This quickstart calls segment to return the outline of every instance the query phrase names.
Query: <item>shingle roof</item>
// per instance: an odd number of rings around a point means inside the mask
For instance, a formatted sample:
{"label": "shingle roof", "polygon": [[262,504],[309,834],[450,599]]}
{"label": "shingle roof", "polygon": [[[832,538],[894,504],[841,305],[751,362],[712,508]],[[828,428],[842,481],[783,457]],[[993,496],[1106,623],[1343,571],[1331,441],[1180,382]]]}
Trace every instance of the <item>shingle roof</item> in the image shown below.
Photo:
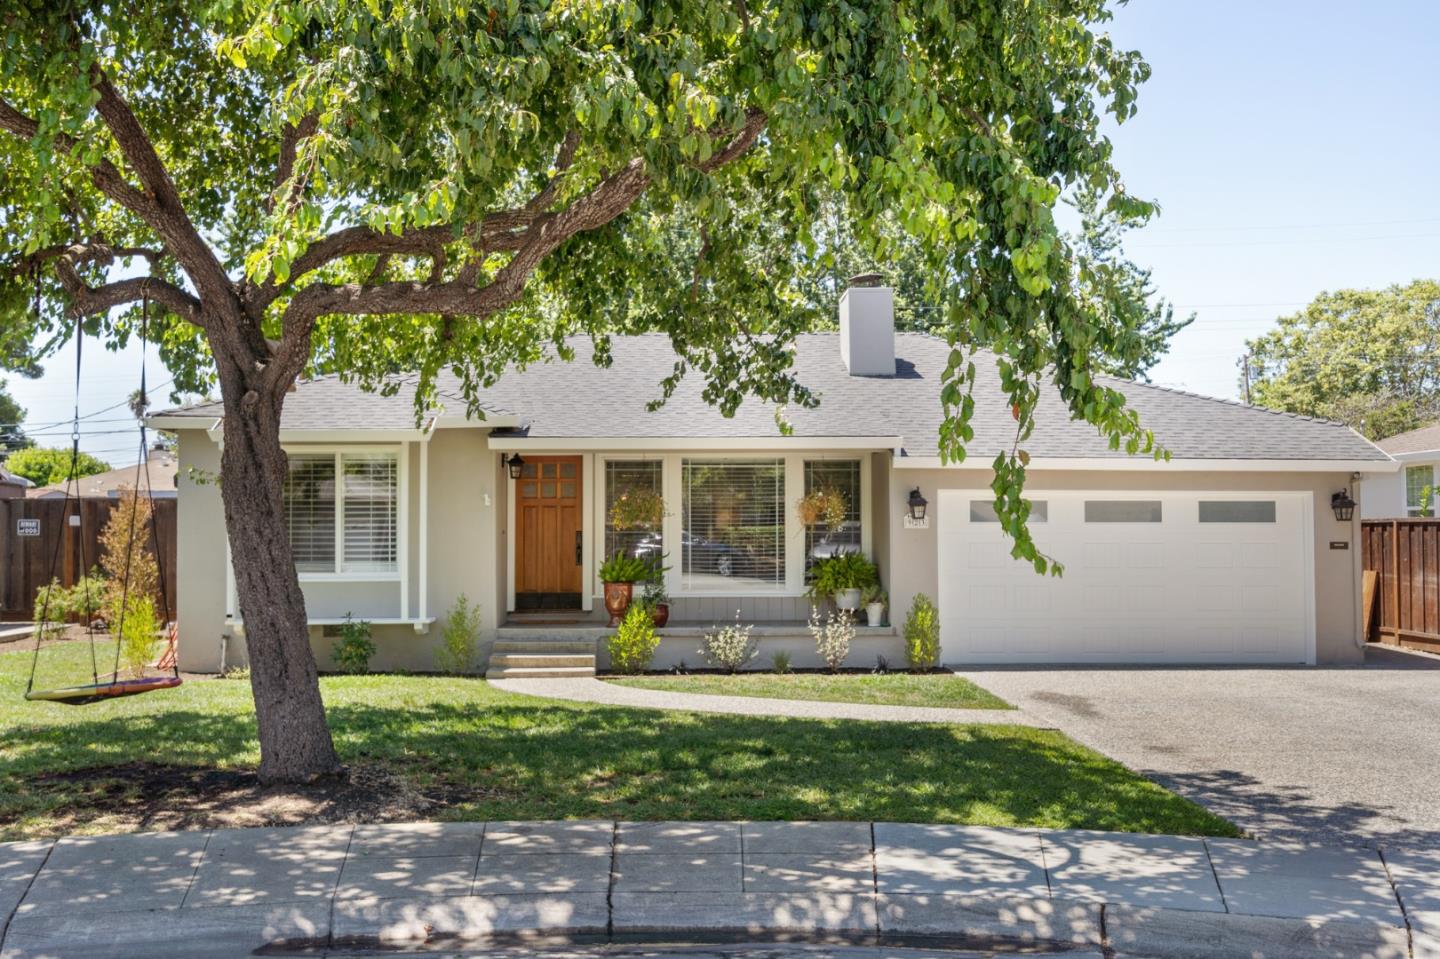
{"label": "shingle roof", "polygon": [[1380,440],[1376,444],[1380,449],[1392,455],[1419,452],[1440,451],[1440,421],[1427,426]]}
{"label": "shingle roof", "polygon": [[[667,336],[655,334],[613,338],[611,367],[595,367],[589,340],[574,340],[575,362],[544,362],[507,374],[483,395],[486,410],[513,413],[525,424],[517,432],[532,438],[628,437],[637,438],[767,438],[779,435],[773,407],[750,400],[728,420],[702,399],[702,377],[689,374],[669,401],[657,412],[647,412],[646,403],[660,396],[660,384],[676,360]],[[818,409],[788,409],[787,417],[798,437],[901,437],[905,456],[934,457],[941,420],[940,379],[950,354],[944,341],[922,334],[896,334],[897,373],[895,377],[852,377],[841,362],[837,334],[804,334],[796,340],[795,376],[819,395]],[[1107,377],[1177,459],[1386,460],[1385,454],[1344,425]],[[412,384],[390,397],[367,394],[332,377],[303,384],[285,402],[283,429],[414,428]],[[1044,390],[1037,415],[1038,425],[1025,447],[1034,458],[1124,457],[1085,423],[1073,421],[1056,391]],[[1015,425],[991,355],[977,354],[976,409],[969,455],[990,458],[1013,443]],[[446,374],[438,385],[449,413],[464,413],[458,384]],[[202,415],[220,415],[214,403]]]}
{"label": "shingle roof", "polygon": [[[137,476],[137,465],[131,465],[84,477],[76,482],[72,493],[83,498],[111,496],[123,488],[144,489],[148,477],[149,489],[157,496],[175,495],[179,459],[174,453],[164,450],[151,450],[147,457],[149,470]],[[67,483],[62,482],[29,490],[27,498],[49,498],[65,496]]]}

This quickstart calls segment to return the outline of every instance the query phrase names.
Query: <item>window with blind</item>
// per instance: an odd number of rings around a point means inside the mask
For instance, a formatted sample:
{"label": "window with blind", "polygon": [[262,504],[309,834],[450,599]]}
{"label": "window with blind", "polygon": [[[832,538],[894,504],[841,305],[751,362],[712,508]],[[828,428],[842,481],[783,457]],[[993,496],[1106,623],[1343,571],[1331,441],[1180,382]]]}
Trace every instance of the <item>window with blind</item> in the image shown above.
{"label": "window with blind", "polygon": [[398,457],[388,453],[291,453],[284,492],[287,522],[297,573],[392,573],[398,570]]}
{"label": "window with blind", "polygon": [[663,464],[660,460],[638,461],[608,460],[605,465],[604,510],[604,557],[610,557],[619,552],[652,560],[658,559],[664,552],[662,529],[665,510],[663,500]]}
{"label": "window with blind", "polygon": [[393,572],[397,570],[398,533],[397,522],[398,462],[394,454],[343,454],[343,551],[342,572]]}
{"label": "window with blind", "polygon": [[806,525],[805,532],[807,571],[817,562],[845,553],[859,553],[862,547],[861,522],[861,463],[857,460],[807,460],[804,464],[804,490],[807,497],[821,490],[839,498],[835,504],[844,504],[843,516],[837,514]]}
{"label": "window with blind", "polygon": [[785,585],[785,469],[783,460],[716,460],[686,459],[682,461],[683,504],[682,513],[681,585],[686,591],[782,590]]}

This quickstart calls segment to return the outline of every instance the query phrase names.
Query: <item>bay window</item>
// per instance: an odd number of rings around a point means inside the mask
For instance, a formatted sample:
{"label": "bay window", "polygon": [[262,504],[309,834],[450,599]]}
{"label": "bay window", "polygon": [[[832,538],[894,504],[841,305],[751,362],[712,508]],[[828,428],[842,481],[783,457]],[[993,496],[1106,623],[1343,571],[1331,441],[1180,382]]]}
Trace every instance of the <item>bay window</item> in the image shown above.
{"label": "bay window", "polygon": [[682,488],[680,582],[681,589],[695,592],[782,591],[786,585],[786,540],[785,463],[783,459],[730,460],[685,458],[681,465]]}
{"label": "bay window", "polygon": [[390,452],[318,453],[290,453],[284,491],[285,512],[297,572],[315,574],[392,574],[398,572],[398,455]]}

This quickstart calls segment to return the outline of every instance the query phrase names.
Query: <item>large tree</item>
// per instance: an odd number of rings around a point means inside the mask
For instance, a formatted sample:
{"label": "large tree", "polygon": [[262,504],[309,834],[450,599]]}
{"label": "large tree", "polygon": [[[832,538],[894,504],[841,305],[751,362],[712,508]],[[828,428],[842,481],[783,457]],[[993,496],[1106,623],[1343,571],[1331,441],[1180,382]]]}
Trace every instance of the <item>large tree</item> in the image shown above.
{"label": "large tree", "polygon": [[595,337],[602,364],[610,332],[668,332],[681,374],[705,377],[708,398],[727,413],[748,396],[782,405],[816,402],[790,372],[792,334],[816,319],[797,294],[797,267],[813,254],[821,191],[837,191],[875,247],[882,216],[912,237],[928,271],[927,292],[955,349],[940,394],[948,415],[938,441],[948,458],[960,458],[971,435],[975,349],[994,348],[1017,419],[1015,448],[995,458],[997,502],[1019,556],[1047,568],[1024,527],[1024,449],[1038,392],[1053,383],[1073,411],[1122,448],[1152,450],[1153,443],[1119,393],[1095,382],[1096,362],[1125,332],[1072,282],[1076,258],[1052,217],[1061,192],[1084,183],[1132,212],[1146,205],[1123,195],[1100,124],[1104,112],[1126,120],[1148,67],[1100,33],[1108,0],[814,3],[809,0],[211,0],[17,0],[0,15],[0,131],[6,316],[21,317],[38,280],[40,333],[75,325],[118,342],[134,335],[142,296],[180,390],[202,392],[213,375],[224,402],[222,497],[252,665],[263,779],[294,779],[337,772],[284,521],[279,420],[288,389],[307,368],[337,370],[373,388],[398,368],[420,371],[419,406],[431,401],[436,371],[453,369],[473,406],[487,382],[577,332]]}
{"label": "large tree", "polygon": [[1279,319],[1275,328],[1246,344],[1251,393],[1255,403],[1274,409],[1339,420],[1374,440],[1409,430],[1440,418],[1440,281],[1418,280],[1405,285],[1396,284],[1381,290],[1343,290],[1321,294],[1300,312]]}
{"label": "large tree", "polygon": [[6,381],[0,377],[0,462],[11,452],[33,446],[34,442],[24,432],[23,427],[26,411],[6,389]]}

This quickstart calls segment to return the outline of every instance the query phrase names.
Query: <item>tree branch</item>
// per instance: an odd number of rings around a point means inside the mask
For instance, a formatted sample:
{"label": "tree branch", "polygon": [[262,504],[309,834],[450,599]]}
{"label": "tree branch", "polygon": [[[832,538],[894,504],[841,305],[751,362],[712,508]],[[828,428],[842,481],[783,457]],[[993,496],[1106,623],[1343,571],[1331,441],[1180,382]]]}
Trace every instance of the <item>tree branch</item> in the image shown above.
{"label": "tree branch", "polygon": [[5,273],[12,276],[28,272],[35,267],[48,260],[64,257],[73,265],[100,260],[107,266],[118,258],[145,257],[152,267],[167,255],[163,250],[139,247],[113,247],[98,236],[88,242],[76,244],[58,244],[40,249],[31,254],[19,258]]}
{"label": "tree branch", "polygon": [[298,201],[305,188],[306,179],[286,189],[294,173],[294,167],[300,143],[314,134],[318,127],[318,114],[310,113],[303,116],[297,124],[287,124],[281,135],[279,158],[275,178],[274,191],[269,203],[271,209],[279,202],[283,195],[288,198],[287,207],[293,207]]}
{"label": "tree branch", "polygon": [[745,120],[740,131],[734,135],[728,143],[717,152],[712,154],[709,159],[696,165],[702,172],[709,173],[732,162],[747,151],[758,139],[768,120],[768,116],[761,108],[747,108]]}
{"label": "tree branch", "polygon": [[153,199],[155,208],[145,220],[162,238],[189,275],[192,282],[203,298],[212,297],[217,300],[235,300],[235,289],[220,263],[187,214],[177,190],[148,136],[119,92],[97,64],[92,67],[92,84],[99,96],[96,108],[142,185]]}
{"label": "tree branch", "polygon": [[109,249],[80,244],[69,248],[55,258],[56,273],[60,283],[72,297],[65,310],[72,317],[99,314],[115,307],[148,298],[163,305],[192,324],[204,329],[200,300],[164,279],[152,276],[130,278],[94,287],[84,282],[76,268],[77,263],[108,258]]}
{"label": "tree branch", "polygon": [[[100,192],[148,222],[148,216],[153,214],[154,204],[146,194],[129,183],[121,172],[108,160],[103,159],[89,168],[92,182]],[[23,114],[7,101],[0,97],[0,128],[26,140],[33,140],[39,133],[39,126],[36,121]],[[55,134],[54,141],[56,146],[67,152],[73,151],[78,145],[78,141],[66,134]]]}

